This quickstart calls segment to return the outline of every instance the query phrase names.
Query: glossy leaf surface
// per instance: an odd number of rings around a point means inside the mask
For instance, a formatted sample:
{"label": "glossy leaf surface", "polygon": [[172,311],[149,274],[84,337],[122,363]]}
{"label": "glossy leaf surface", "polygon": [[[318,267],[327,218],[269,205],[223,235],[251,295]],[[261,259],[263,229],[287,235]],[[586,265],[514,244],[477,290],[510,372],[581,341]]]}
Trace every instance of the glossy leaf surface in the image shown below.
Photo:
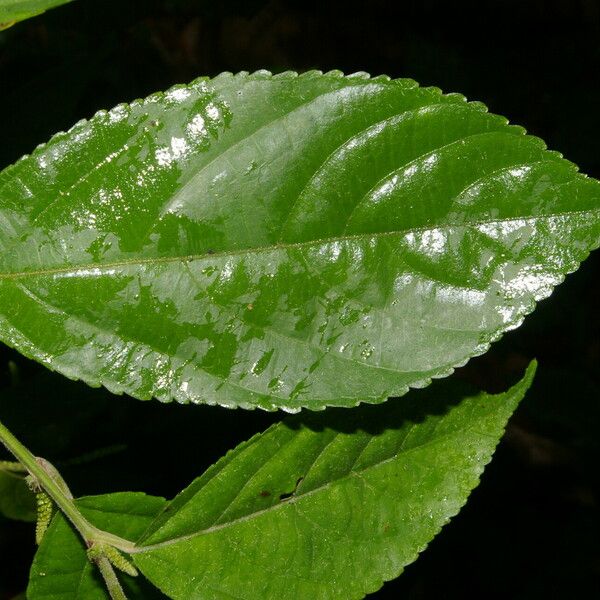
{"label": "glossy leaf surface", "polygon": [[74,0],[0,0],[0,30],[9,26],[16,22],[21,21],[40,14],[51,8],[70,2]]}
{"label": "glossy leaf surface", "polygon": [[96,115],[90,122],[82,122],[0,174],[0,339],[67,376],[142,398],[291,410],[380,402],[447,375],[522,320],[600,241],[600,184],[577,173],[576,167],[481,105],[403,80],[313,73],[272,75],[262,73],[205,79]]}
{"label": "glossy leaf surface", "polygon": [[504,394],[465,396],[450,379],[406,399],[377,407],[368,406],[289,418],[230,452],[170,503],[138,544],[141,552],[132,555],[138,568],[168,596],[180,600],[237,598],[252,599],[355,599],[377,590],[383,582],[399,575],[406,564],[412,563],[445,523],[460,510],[492,455],[508,420],[533,379],[533,364],[522,381]]}
{"label": "glossy leaf surface", "polygon": [[[86,551],[81,539],[61,514],[56,514],[36,554],[30,573],[30,581],[27,593],[28,600],[108,600],[109,596],[102,580],[96,569],[87,558]],[[166,500],[137,493],[118,493],[108,495],[83,498],[77,501],[78,508],[89,521],[100,528],[120,536],[134,539],[142,534],[157,514],[164,508]],[[151,591],[150,586],[145,586],[133,578],[120,574],[119,577],[130,600],[159,597]]]}

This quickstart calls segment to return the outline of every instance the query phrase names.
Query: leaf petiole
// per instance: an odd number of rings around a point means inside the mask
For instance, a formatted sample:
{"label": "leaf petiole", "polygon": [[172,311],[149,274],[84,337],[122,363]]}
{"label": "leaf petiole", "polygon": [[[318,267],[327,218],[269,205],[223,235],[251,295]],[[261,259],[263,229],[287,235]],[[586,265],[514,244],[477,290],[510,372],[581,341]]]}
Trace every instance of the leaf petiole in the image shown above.
{"label": "leaf petiole", "polygon": [[[68,519],[81,536],[87,548],[98,547],[116,548],[126,553],[131,553],[135,547],[134,543],[97,528],[90,523],[80,512],[65,482],[56,469],[45,459],[34,456],[8,429],[4,424],[0,421],[0,440],[19,462],[19,467],[16,463],[8,462],[0,462],[0,468],[14,472],[28,472],[37,487],[45,492]],[[102,554],[93,560],[98,567],[106,583],[109,592],[113,600],[124,600],[125,596],[108,558]]]}

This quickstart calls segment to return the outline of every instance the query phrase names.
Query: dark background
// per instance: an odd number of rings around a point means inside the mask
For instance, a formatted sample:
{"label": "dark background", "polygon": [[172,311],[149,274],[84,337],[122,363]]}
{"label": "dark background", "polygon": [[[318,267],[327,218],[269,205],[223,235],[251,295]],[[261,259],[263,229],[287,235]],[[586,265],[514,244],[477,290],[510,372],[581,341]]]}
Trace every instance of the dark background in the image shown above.
{"label": "dark background", "polygon": [[[50,136],[97,111],[194,78],[227,70],[338,68],[348,73],[359,70],[413,79],[479,100],[545,140],[592,176],[600,177],[600,3],[594,0],[392,1],[347,2],[264,0],[81,0],[0,33],[0,169]],[[419,560],[372,598],[441,599],[470,598],[563,599],[600,597],[600,414],[598,396],[600,357],[600,253],[596,253],[519,328],[457,374],[492,392],[516,380],[531,357],[539,358],[540,367],[534,387],[512,420],[505,439],[465,509],[438,536]],[[277,419],[279,415],[141,403],[67,381],[1,347],[0,352],[0,415],[37,452],[56,462],[77,495],[133,489],[172,497],[226,450]],[[0,519],[0,600],[23,591],[34,550],[32,526]],[[72,459],[100,449],[106,455],[82,465]]]}

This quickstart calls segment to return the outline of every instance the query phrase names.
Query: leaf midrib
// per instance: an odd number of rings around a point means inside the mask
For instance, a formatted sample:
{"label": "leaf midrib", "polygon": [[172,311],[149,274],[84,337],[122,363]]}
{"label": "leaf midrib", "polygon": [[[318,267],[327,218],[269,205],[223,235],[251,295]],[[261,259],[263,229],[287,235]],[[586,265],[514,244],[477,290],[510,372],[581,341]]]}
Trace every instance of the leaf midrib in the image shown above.
{"label": "leaf midrib", "polygon": [[[66,267],[60,267],[28,271],[8,272],[0,273],[0,281],[34,277],[39,277],[57,275],[75,275],[80,271],[99,271],[137,265],[141,266],[166,264],[179,262],[184,263],[215,259],[286,250],[301,249],[307,247],[331,244],[339,242],[369,240],[399,236],[436,230],[445,230],[453,228],[470,228],[485,225],[501,224],[519,221],[537,222],[566,216],[570,217],[579,216],[594,216],[600,214],[600,208],[560,212],[541,215],[522,216],[499,219],[479,220],[466,223],[446,223],[439,225],[431,225],[384,232],[379,232],[342,235],[301,242],[277,243],[271,245],[229,250],[202,254],[139,258],[126,259],[103,263],[89,263]],[[102,273],[86,273],[90,276],[102,275]]]}

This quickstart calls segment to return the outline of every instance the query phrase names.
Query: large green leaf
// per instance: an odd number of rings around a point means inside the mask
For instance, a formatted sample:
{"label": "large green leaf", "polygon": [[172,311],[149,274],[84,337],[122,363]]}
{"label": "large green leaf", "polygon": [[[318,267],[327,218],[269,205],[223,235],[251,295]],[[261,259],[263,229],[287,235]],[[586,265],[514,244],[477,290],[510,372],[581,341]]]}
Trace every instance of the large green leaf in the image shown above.
{"label": "large green leaf", "polygon": [[65,375],[137,397],[290,410],[381,401],[447,375],[513,327],[600,242],[600,184],[577,173],[576,167],[480,104],[405,80],[314,73],[302,74],[222,74],[95,115],[0,173],[0,339]]}
{"label": "large green leaf", "polygon": [[0,30],[17,22],[21,21],[40,14],[51,8],[70,2],[74,0],[0,0]]}
{"label": "large green leaf", "polygon": [[186,600],[238,599],[358,599],[400,574],[404,566],[414,561],[443,525],[458,512],[487,464],[510,416],[532,381],[535,365],[531,366],[523,380],[505,394],[464,396],[450,380],[412,396],[403,402],[289,418],[229,453],[168,505],[139,543],[141,552],[133,555],[135,563],[149,579],[171,598]]}
{"label": "large green leaf", "polygon": [[[57,514],[48,529],[36,554],[31,570],[27,598],[31,600],[104,600],[109,598],[100,575],[88,559],[82,540],[61,514]],[[84,516],[97,526],[116,535],[134,538],[140,536],[165,505],[164,499],[137,493],[119,493],[102,496],[95,496],[79,499],[76,504]],[[150,588],[128,576],[120,575],[129,600],[159,597]]]}

